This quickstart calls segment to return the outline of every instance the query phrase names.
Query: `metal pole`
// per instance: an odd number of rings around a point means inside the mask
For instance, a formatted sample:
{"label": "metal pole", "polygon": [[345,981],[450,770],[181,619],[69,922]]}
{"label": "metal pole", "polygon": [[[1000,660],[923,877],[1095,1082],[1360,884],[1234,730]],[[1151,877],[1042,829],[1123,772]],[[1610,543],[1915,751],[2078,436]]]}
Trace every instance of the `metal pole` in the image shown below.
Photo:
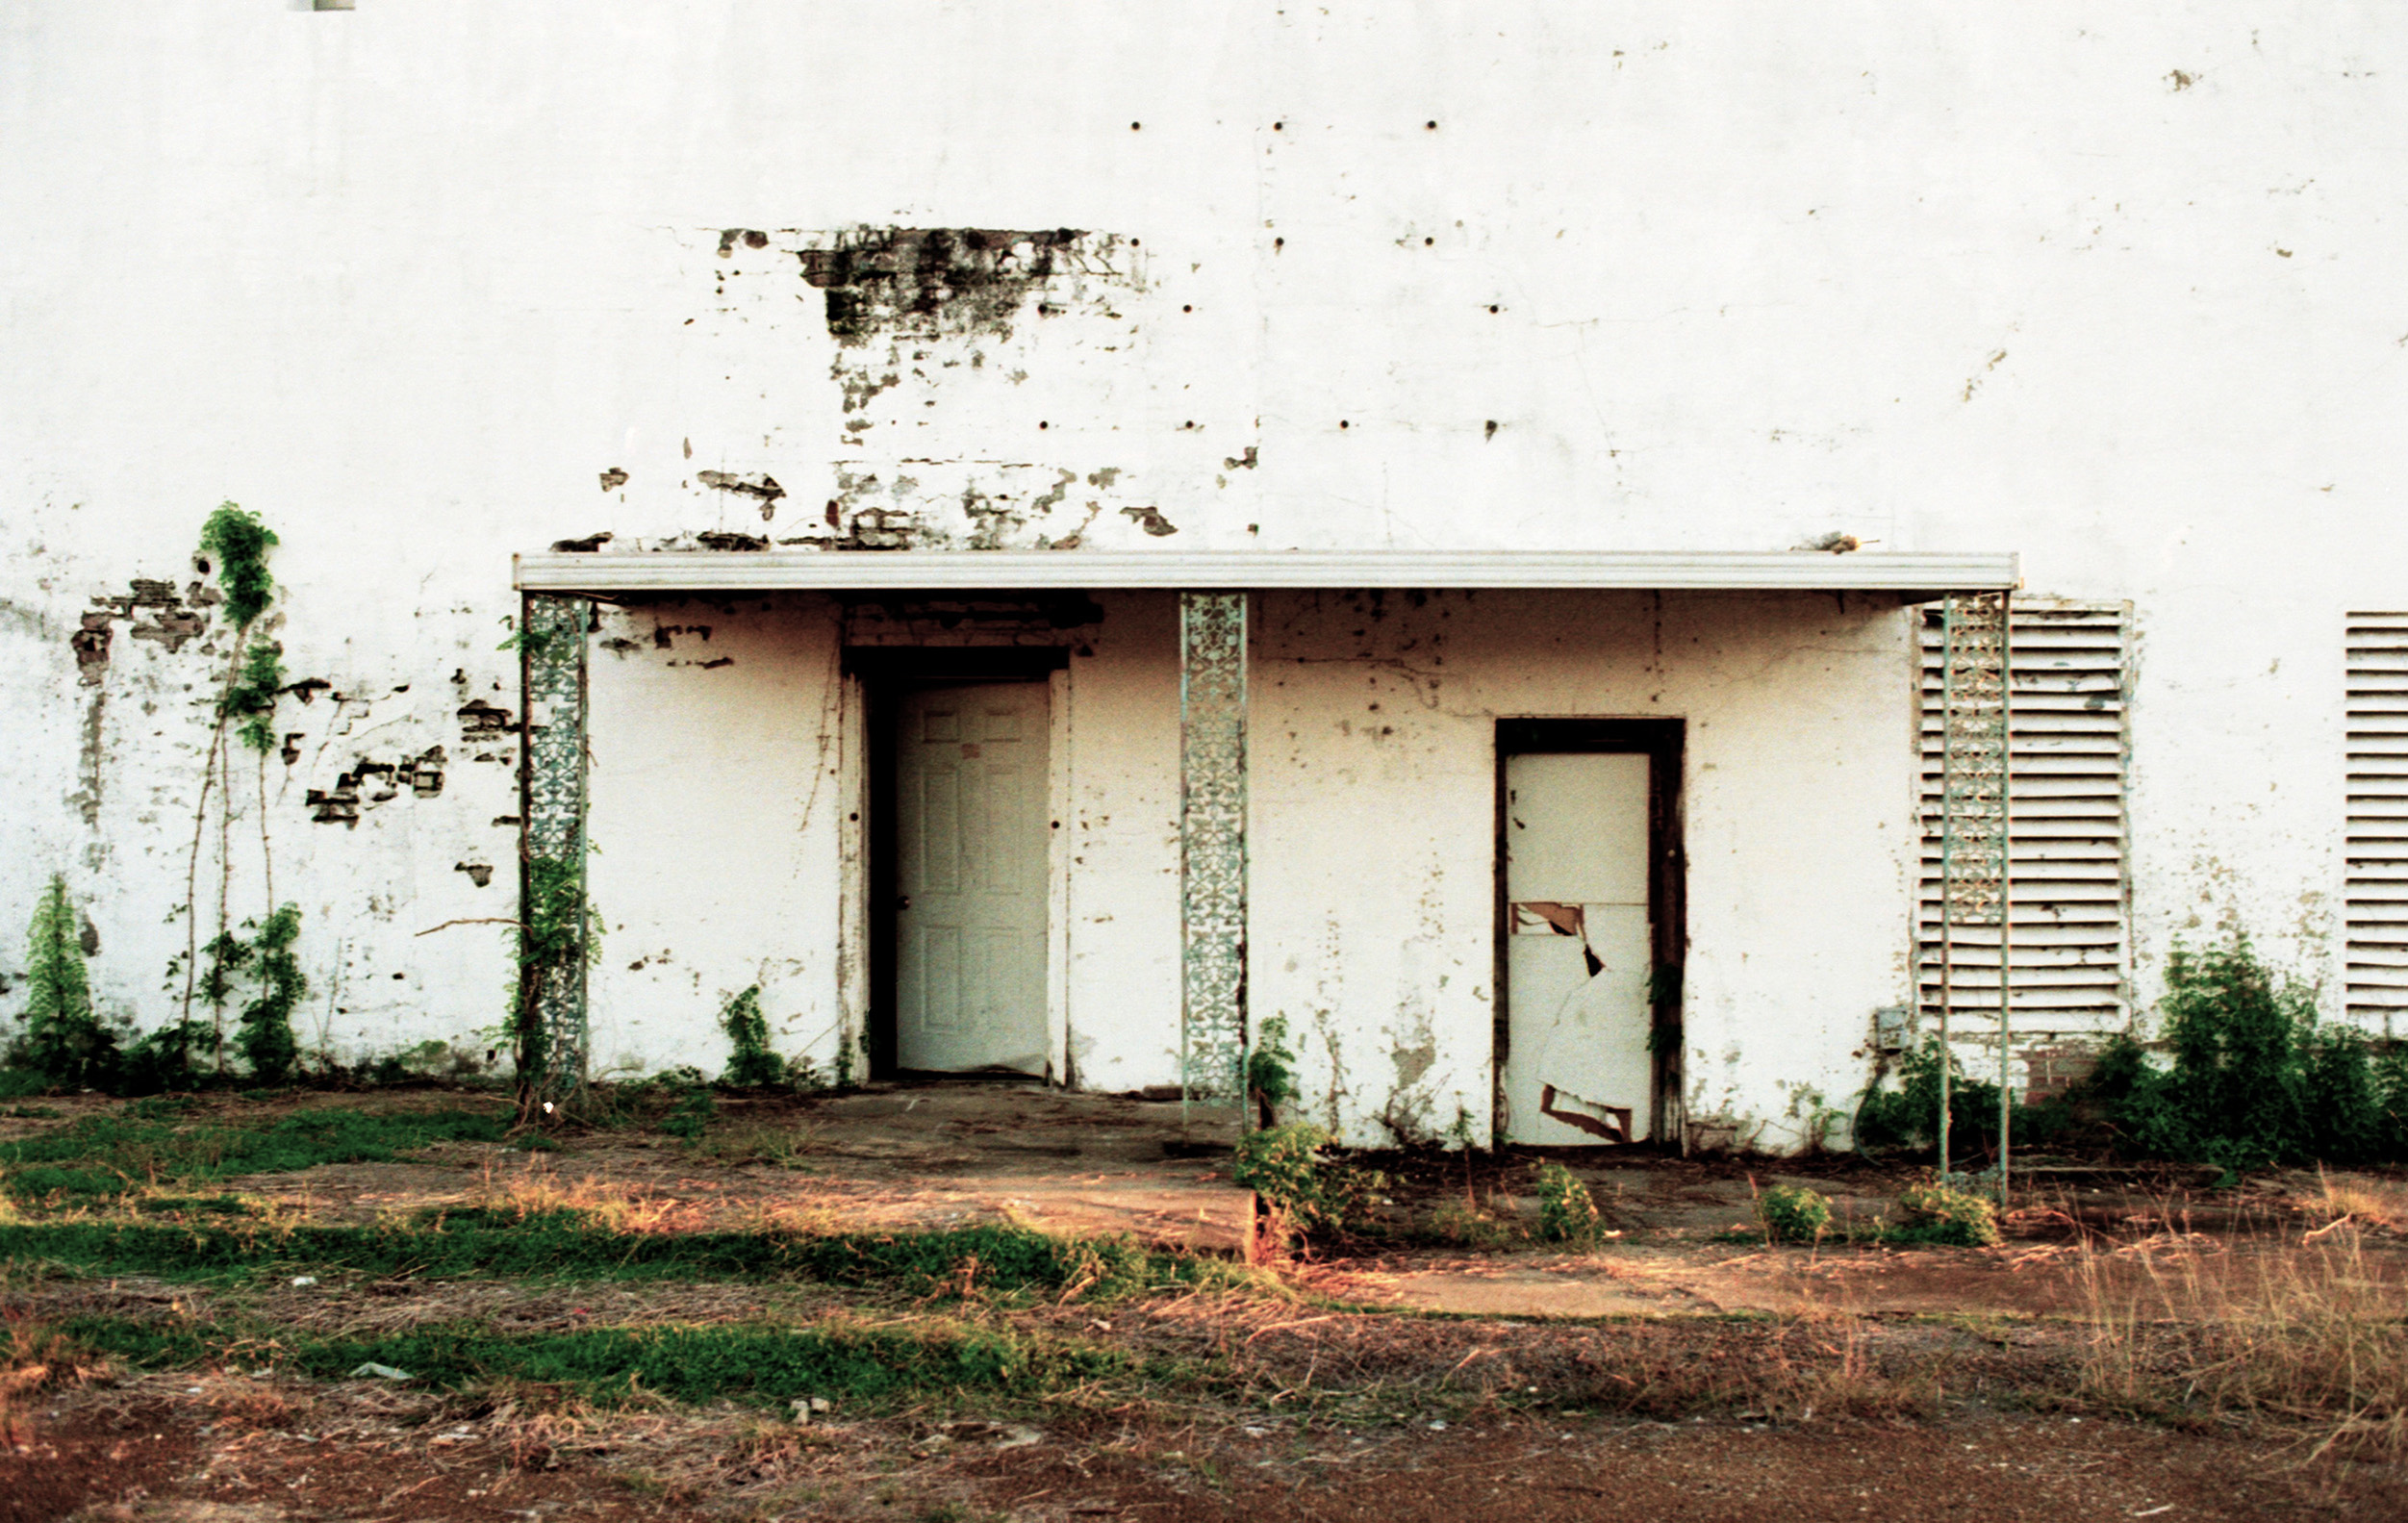
{"label": "metal pole", "polygon": [[1942,852],[1939,915],[1941,961],[1939,1023],[1939,1112],[1937,1122],[1939,1174],[1943,1183],[1951,1170],[1950,1012],[1953,1002],[1953,952],[1955,910],[1954,858],[1957,836],[1955,766],[1958,738],[1956,716],[1957,647],[1959,633],[1959,600],[1951,595],[1942,604],[1943,727],[1940,766]]}
{"label": "metal pole", "polygon": [[1998,1196],[2002,1211],[2008,1205],[2011,1152],[2012,1093],[2011,1071],[2012,830],[2013,722],[2012,717],[2012,591],[2000,593],[1999,682],[2000,769],[1998,778],[1999,837],[1998,923],[1999,994],[2000,1127]]}

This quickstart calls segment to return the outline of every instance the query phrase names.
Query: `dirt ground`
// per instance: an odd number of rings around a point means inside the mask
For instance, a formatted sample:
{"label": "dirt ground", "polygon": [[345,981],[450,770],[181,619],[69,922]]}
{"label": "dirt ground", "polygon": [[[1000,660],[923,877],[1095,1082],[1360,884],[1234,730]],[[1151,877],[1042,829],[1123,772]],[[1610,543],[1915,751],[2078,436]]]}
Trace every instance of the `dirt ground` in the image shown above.
{"label": "dirt ground", "polygon": [[[2108,1316],[2171,1335],[2295,1282],[2301,1260],[2347,1244],[2348,1294],[2378,1317],[2408,1317],[2408,1188],[2393,1180],[2273,1176],[2213,1191],[2197,1176],[2067,1170],[2033,1179],[1996,1249],[1770,1246],[1753,1225],[1756,1191],[1785,1181],[1827,1191],[1843,1222],[1879,1216],[1914,1172],[1846,1161],[1686,1160],[1603,1151],[1480,1156],[1403,1152],[1355,1160],[1383,1174],[1380,1233],[1303,1244],[1268,1292],[1141,1304],[1099,1317],[1078,1305],[1013,1310],[1021,1325],[1218,1361],[1240,1394],[1073,1392],[1035,1403],[817,1416],[661,1404],[601,1412],[502,1391],[447,1396],[367,1379],[316,1384],[232,1366],[54,1384],[0,1421],[0,1520],[103,1519],[884,1518],[918,1523],[1070,1519],[1764,1518],[2408,1517],[2408,1472],[2313,1451],[2315,1430],[2233,1422],[2139,1422],[2056,1400]],[[548,1153],[448,1142],[406,1159],[243,1178],[221,1186],[309,1220],[370,1221],[430,1206],[611,1203],[624,1230],[921,1228],[998,1221],[1241,1256],[1253,1238],[1254,1203],[1229,1181],[1228,1117],[1184,1116],[1176,1103],[976,1084],[881,1088],[836,1098],[730,1098],[697,1143],[635,1130],[568,1132]],[[0,1293],[10,1317],[212,1315],[214,1297],[295,1330],[387,1328],[461,1317],[512,1331],[813,1318],[845,1308],[845,1294],[807,1284],[546,1285],[472,1282],[217,1288],[10,1275]],[[1533,1172],[1550,1156],[1574,1168],[1604,1210],[1607,1235],[1576,1254],[1534,1242]],[[1644,1421],[1647,1390],[1706,1388],[1743,1365],[1767,1399],[1709,1404],[1713,1416]],[[453,1105],[461,1097],[437,1093],[302,1097],[286,1104]],[[109,1103],[84,1098],[0,1124],[0,1137],[43,1130]]]}
{"label": "dirt ground", "polygon": [[723,1414],[643,1416],[550,1429],[413,1410],[381,1391],[308,1397],[318,1432],[280,1429],[277,1391],[174,1376],[63,1405],[36,1437],[0,1459],[0,1523],[129,1519],[225,1523],[295,1519],[473,1520],[715,1516],[964,1523],[976,1519],[1418,1523],[1491,1518],[1724,1520],[2178,1518],[2243,1521],[2281,1516],[2385,1519],[2408,1516],[2408,1480],[2397,1469],[2362,1465],[2300,1467],[2281,1446],[2135,1424],[1974,1409],[1935,1422],[1772,1424],[1723,1419],[1672,1423],[1497,1413],[1462,1422],[1406,1422],[1364,1431],[1309,1431],[1277,1418],[1243,1425],[1123,1421],[1084,1413],[1060,1423],[839,1424],[773,1433]]}

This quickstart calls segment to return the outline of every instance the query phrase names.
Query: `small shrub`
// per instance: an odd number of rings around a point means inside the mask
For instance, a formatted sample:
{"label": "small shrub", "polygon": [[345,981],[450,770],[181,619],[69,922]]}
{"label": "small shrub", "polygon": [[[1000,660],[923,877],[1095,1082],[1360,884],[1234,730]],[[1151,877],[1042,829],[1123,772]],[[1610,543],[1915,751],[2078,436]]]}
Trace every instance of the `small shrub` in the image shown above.
{"label": "small shrub", "polygon": [[828,1078],[820,1071],[814,1061],[807,1055],[798,1055],[783,1061],[783,1083],[799,1094],[817,1094],[831,1087]]}
{"label": "small shrub", "polygon": [[290,1021],[308,985],[292,948],[301,925],[298,905],[287,903],[257,927],[246,960],[256,967],[259,987],[253,1000],[243,1007],[235,1043],[257,1082],[272,1085],[290,1081],[299,1059],[298,1042]]}
{"label": "small shrub", "polygon": [[1757,1200],[1757,1213],[1769,1238],[1778,1241],[1812,1243],[1819,1241],[1829,1230],[1832,1213],[1828,1198],[1810,1187],[1776,1184],[1762,1191]]}
{"label": "small shrub", "polygon": [[1602,1215],[1588,1188],[1561,1163],[1548,1162],[1538,1170],[1534,1183],[1538,1202],[1541,1235],[1548,1241],[1577,1243],[1592,1240],[1602,1226]]}
{"label": "small shrub", "polygon": [[1304,1228],[1316,1225],[1321,1215],[1320,1149],[1332,1140],[1331,1134],[1315,1125],[1301,1123],[1255,1130],[1242,1138],[1236,1146],[1231,1179],[1239,1187],[1254,1191],[1268,1205]]}
{"label": "small shrub", "polygon": [[28,931],[25,979],[28,989],[25,1033],[19,1045],[23,1063],[54,1085],[72,1088],[105,1086],[114,1074],[118,1059],[115,1037],[94,1013],[76,911],[62,876],[54,875],[36,907]]}
{"label": "small shrub", "polygon": [[1295,1053],[1287,1046],[1288,1027],[1285,1016],[1275,1016],[1264,1021],[1247,1056],[1247,1087],[1266,1129],[1276,1122],[1278,1107],[1294,1100],[1299,1093],[1294,1078]]}
{"label": "small shrub", "polygon": [[[1870,1086],[1861,1098],[1851,1130],[1856,1148],[1865,1151],[1928,1149],[1937,1146],[1941,1067],[1940,1044],[1936,1034],[1900,1057],[1900,1084],[1895,1090]],[[1967,1079],[1952,1053],[1947,1060],[1951,1143],[1960,1155],[1994,1154],[1999,1143],[2000,1097],[1996,1083]],[[2015,1103],[2010,1122],[2017,1148],[2044,1143],[2065,1133],[2072,1124],[2072,1106],[2062,1097],[2036,1105]],[[1818,1111],[1817,1125],[1828,1127]]]}
{"label": "small shrub", "polygon": [[2242,935],[2201,951],[2177,945],[2169,958],[2161,1010],[2167,1065],[2156,1065],[2134,1036],[2117,1036],[2103,1052],[2083,1098],[2106,1117],[2120,1150],[2130,1155],[2201,1161],[2238,1170],[2274,1163],[2358,1163],[2408,1158],[2408,1053],[2394,1045],[2381,1052],[2355,1028],[2318,1026],[2314,987],[2264,964]]}
{"label": "small shrub", "polygon": [[1914,1185],[1902,1192],[1896,1201],[1905,1222],[1883,1234],[1891,1241],[1971,1247],[1992,1246],[2001,1241],[1995,1204],[1987,1198],[1939,1183]]}
{"label": "small shrub", "polygon": [[1231,1179],[1239,1187],[1255,1191],[1281,1221],[1305,1231],[1341,1228],[1361,1211],[1385,1181],[1384,1176],[1326,1160],[1319,1151],[1334,1140],[1331,1132],[1308,1123],[1297,1123],[1251,1131],[1236,1146]]}

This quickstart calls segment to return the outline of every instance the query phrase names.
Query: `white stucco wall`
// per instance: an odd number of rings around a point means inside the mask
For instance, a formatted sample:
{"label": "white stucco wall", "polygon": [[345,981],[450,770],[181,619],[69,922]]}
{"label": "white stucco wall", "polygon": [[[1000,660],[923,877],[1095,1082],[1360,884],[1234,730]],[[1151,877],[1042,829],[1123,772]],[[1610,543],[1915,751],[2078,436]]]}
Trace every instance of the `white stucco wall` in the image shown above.
{"label": "white stucco wall", "polygon": [[1686,722],[1683,812],[1688,871],[1683,1101],[1691,1119],[1731,1121],[1770,1148],[1802,1142],[1815,1095],[1837,1104],[1863,1086],[1872,1010],[1912,999],[1908,920],[1915,850],[1911,623],[1884,599],[1742,595],[1324,595],[1265,597],[1255,679],[1254,1003],[1260,1015],[1284,1014],[1299,1037],[1307,1111],[1365,1144],[1442,1136],[1462,1112],[1484,1138],[1490,1111],[1496,889],[1495,720],[1500,717],[1679,717]]}
{"label": "white stucco wall", "polygon": [[[2395,444],[2408,364],[2396,226],[2408,140],[2408,19],[2390,7],[2195,1],[2130,6],[1490,6],[589,4],[571,17],[530,0],[364,0],[352,13],[194,0],[133,10],[26,0],[0,20],[0,975],[42,880],[61,870],[93,918],[103,1001],[145,1026],[169,1016],[215,654],[137,639],[119,617],[100,680],[81,685],[69,637],[135,576],[187,584],[201,519],[232,497],[275,526],[287,666],[330,687],[282,706],[297,759],[266,768],[275,897],[302,904],[314,1039],[358,1053],[438,1039],[481,1052],[508,972],[495,926],[428,926],[508,913],[514,764],[457,717],[471,698],[515,711],[507,554],[606,529],[618,553],[714,531],[827,541],[893,522],[914,543],[1255,546],[1512,545],[1777,549],[1838,529],[1896,550],[2018,549],[2036,595],[2132,600],[2139,644],[2131,801],[2137,994],[2147,1003],[2172,936],[2245,924],[2273,957],[2332,982],[2337,969],[2343,614],[2408,604],[2407,461]],[[860,226],[1089,229],[1089,263],[1000,330],[838,344],[798,256]],[[359,825],[313,824],[308,792],[444,745],[442,792],[364,788]],[[1106,881],[1159,910],[1170,884],[1148,874],[1176,790],[1158,771]],[[709,930],[674,1009],[750,979],[759,938]],[[657,757],[608,756],[596,799],[686,756],[697,776],[744,772],[683,738]],[[250,813],[227,823],[234,920],[266,908]],[[1349,963],[1349,989],[1431,981],[1395,948]],[[1812,963],[1815,1007],[1859,1003],[1854,961]],[[1106,1044],[1086,1057],[1102,1083],[1157,1061]],[[1734,1078],[1762,1113],[1787,1104],[1762,1078]],[[215,819],[204,830],[203,914],[214,915]],[[616,967],[661,938],[631,919]],[[1434,740],[1422,764],[1448,777],[1461,754]],[[666,1018],[612,1003],[614,1033]],[[807,907],[825,887],[795,882],[770,901]],[[776,480],[775,500],[702,482]],[[1906,744],[1887,709],[1856,722]]]}
{"label": "white stucco wall", "polygon": [[845,946],[840,858],[854,802],[848,793],[836,611],[820,598],[754,598],[739,602],[661,604],[604,613],[589,671],[589,894],[604,927],[601,956],[589,974],[590,1070],[597,1076],[631,1077],[683,1064],[719,1074],[730,1050],[717,1019],[727,999],[756,983],[777,1050],[831,1072],[845,1014],[841,997]]}
{"label": "white stucco wall", "polygon": [[[1688,859],[1685,1107],[1778,1148],[1801,1140],[1816,1096],[1837,1103],[1862,1084],[1872,1009],[1910,999],[1907,917],[1915,846],[1911,621],[1888,600],[1817,595],[1352,594],[1268,595],[1259,602],[1254,680],[1251,995],[1256,1016],[1287,1018],[1309,1115],[1365,1145],[1439,1138],[1462,1113],[1483,1138],[1489,1125],[1496,888],[1495,720],[1530,716],[1680,717],[1686,724],[1682,804]],[[834,605],[803,598],[649,605],[605,613],[593,672],[592,887],[609,932],[592,981],[596,1069],[642,1072],[683,1061],[716,1072],[727,1051],[712,1021],[727,996],[756,981],[780,1049],[830,1068],[840,1030],[858,1039],[864,1009],[844,996],[844,836],[863,829],[846,791]],[[1073,802],[1066,858],[1068,972],[1059,1008],[1077,1082],[1117,1091],[1179,1080],[1176,605],[1169,594],[1105,596],[1100,622],[1072,633],[1053,766]]]}

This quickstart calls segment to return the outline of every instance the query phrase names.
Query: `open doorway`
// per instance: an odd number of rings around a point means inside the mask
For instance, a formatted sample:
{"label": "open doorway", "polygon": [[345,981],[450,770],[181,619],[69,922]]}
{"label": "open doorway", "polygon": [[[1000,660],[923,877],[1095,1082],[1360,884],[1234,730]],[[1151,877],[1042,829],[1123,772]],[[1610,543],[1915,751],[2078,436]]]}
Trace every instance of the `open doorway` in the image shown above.
{"label": "open doorway", "polygon": [[1011,649],[880,650],[862,662],[871,733],[870,852],[872,979],[871,1065],[874,1077],[1049,1077],[1050,672],[1061,666],[1059,651]]}
{"label": "open doorway", "polygon": [[1685,949],[1679,809],[1683,727],[1679,720],[1509,720],[1498,728],[1497,1135],[1500,1141],[1550,1145],[1594,1145],[1673,1140],[1680,1095],[1680,973]]}

